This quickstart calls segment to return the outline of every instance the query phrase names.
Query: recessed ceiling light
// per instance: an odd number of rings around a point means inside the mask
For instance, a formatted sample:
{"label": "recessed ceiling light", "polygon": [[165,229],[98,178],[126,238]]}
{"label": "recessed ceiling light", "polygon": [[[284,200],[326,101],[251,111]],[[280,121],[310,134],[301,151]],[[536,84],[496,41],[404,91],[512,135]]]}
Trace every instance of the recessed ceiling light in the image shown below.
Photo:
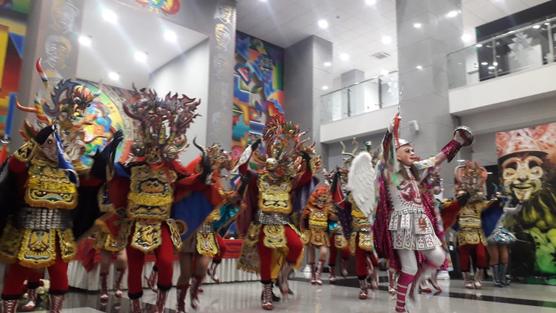
{"label": "recessed ceiling light", "polygon": [[447,18],[453,18],[457,16],[462,12],[458,10],[451,10],[453,11],[449,11],[446,15]]}
{"label": "recessed ceiling light", "polygon": [[483,47],[483,45],[479,43],[480,44],[476,44],[476,47],[479,48]]}
{"label": "recessed ceiling light", "polygon": [[92,38],[89,36],[84,35],[80,35],[78,38],[78,42],[82,45],[88,47],[90,47],[92,44]]}
{"label": "recessed ceiling light", "polygon": [[170,30],[165,30],[164,33],[164,37],[166,41],[173,43],[177,42],[177,35],[174,31]]}
{"label": "recessed ceiling light", "polygon": [[385,69],[383,69],[380,71],[380,75],[385,76],[389,74],[389,71]]}
{"label": "recessed ceiling light", "polygon": [[542,26],[538,24],[536,25],[534,25],[533,27],[534,29],[538,29]]}
{"label": "recessed ceiling light", "polygon": [[102,10],[102,16],[105,21],[110,23],[112,24],[116,24],[118,21],[118,16],[114,11],[105,8],[105,9]]}
{"label": "recessed ceiling light", "polygon": [[422,28],[422,23],[417,23],[419,22],[413,24],[414,29],[415,28],[418,29]]}
{"label": "recessed ceiling light", "polygon": [[545,22],[544,25],[549,26],[550,26],[550,23],[549,22]]}
{"label": "recessed ceiling light", "polygon": [[460,37],[461,39],[464,43],[468,43],[472,41],[473,39],[473,38],[470,34],[466,33],[465,33]]}
{"label": "recessed ceiling light", "polygon": [[330,88],[326,85],[325,85],[321,87],[321,90],[325,91],[329,89]]}
{"label": "recessed ceiling light", "polygon": [[489,66],[488,69],[490,70],[494,70],[495,68],[495,66]]}
{"label": "recessed ceiling light", "polygon": [[108,73],[108,77],[113,81],[119,81],[120,77],[121,76],[117,73],[112,71]]}
{"label": "recessed ceiling light", "polygon": [[498,66],[498,62],[494,61],[496,62],[493,62],[493,66]]}
{"label": "recessed ceiling light", "polygon": [[383,44],[387,45],[391,44],[393,40],[392,41],[392,37],[388,36],[382,36],[381,41]]}
{"label": "recessed ceiling light", "polygon": [[373,6],[376,5],[377,1],[378,0],[365,0],[365,4],[369,6]]}
{"label": "recessed ceiling light", "polygon": [[348,61],[350,59],[350,55],[346,53],[340,53],[339,57],[340,59],[340,60],[344,61]]}
{"label": "recessed ceiling light", "polygon": [[148,57],[146,53],[141,51],[136,51],[134,55],[136,61],[143,63],[146,63]]}
{"label": "recessed ceiling light", "polygon": [[326,29],[330,26],[329,25],[328,21],[324,19],[319,19],[317,23],[320,28],[322,29]]}
{"label": "recessed ceiling light", "polygon": [[328,61],[327,61],[323,63],[323,66],[326,67],[331,67],[332,65],[332,63]]}
{"label": "recessed ceiling light", "polygon": [[488,65],[488,62],[481,62],[481,65],[486,66]]}
{"label": "recessed ceiling light", "polygon": [[419,65],[417,65],[416,68],[418,70],[423,70],[423,66]]}

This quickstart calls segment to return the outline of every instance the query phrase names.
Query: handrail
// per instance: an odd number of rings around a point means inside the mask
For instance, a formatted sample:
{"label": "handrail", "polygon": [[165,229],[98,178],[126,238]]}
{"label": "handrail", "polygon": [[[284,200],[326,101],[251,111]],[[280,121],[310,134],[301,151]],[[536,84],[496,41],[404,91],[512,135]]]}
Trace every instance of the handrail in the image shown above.
{"label": "handrail", "polygon": [[378,81],[381,77],[385,77],[398,72],[399,71],[391,71],[384,75],[380,75],[351,84],[347,86],[343,87],[330,91],[326,93],[321,94],[321,97],[323,97],[337,92],[342,90],[351,88],[357,85],[363,84],[372,81]]}
{"label": "handrail", "polygon": [[531,22],[517,26],[518,28],[511,29],[508,31],[501,34],[490,37],[481,41],[457,50],[448,53],[448,56],[465,50],[480,45],[491,42],[498,39],[503,38],[522,31],[532,28],[540,23],[548,23],[556,21],[556,16],[549,18],[541,19]]}

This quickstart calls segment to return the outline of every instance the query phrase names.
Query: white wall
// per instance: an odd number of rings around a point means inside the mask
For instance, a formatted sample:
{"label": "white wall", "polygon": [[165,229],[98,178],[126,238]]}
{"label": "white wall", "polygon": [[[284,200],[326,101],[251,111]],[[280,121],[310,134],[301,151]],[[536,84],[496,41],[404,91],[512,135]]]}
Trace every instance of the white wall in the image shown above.
{"label": "white wall", "polygon": [[554,78],[556,75],[556,64],[549,64],[533,70],[519,72],[503,76],[476,84],[453,89],[450,89],[449,93],[450,113],[458,116],[481,111],[497,109],[509,105],[528,102],[545,97],[556,95],[556,84]]}
{"label": "white wall", "polygon": [[322,143],[329,143],[350,138],[370,135],[384,131],[388,126],[393,117],[397,111],[397,107],[393,106],[378,110],[329,123],[320,125],[320,137]]}
{"label": "white wall", "polygon": [[209,42],[207,39],[169,62],[153,72],[150,76],[149,87],[155,89],[160,96],[165,96],[169,91],[187,95],[187,97],[201,98],[201,103],[197,112],[202,115],[196,119],[187,132],[188,141],[191,145],[180,157],[181,161],[185,163],[193,159],[199,152],[192,144],[193,138],[197,136],[197,142],[201,145],[206,145],[207,119],[207,107],[209,79]]}

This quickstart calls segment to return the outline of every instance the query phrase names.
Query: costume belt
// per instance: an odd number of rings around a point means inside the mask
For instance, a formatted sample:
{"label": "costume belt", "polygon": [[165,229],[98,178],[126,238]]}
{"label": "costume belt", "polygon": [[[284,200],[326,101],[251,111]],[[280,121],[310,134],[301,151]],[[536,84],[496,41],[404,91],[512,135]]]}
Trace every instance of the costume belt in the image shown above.
{"label": "costume belt", "polygon": [[18,227],[26,229],[42,230],[59,229],[67,229],[72,228],[71,212],[67,210],[56,209],[40,208],[25,207],[18,212],[17,223]]}
{"label": "costume belt", "polygon": [[265,213],[261,211],[258,211],[256,218],[259,223],[265,225],[285,225],[290,223],[288,215],[277,213]]}

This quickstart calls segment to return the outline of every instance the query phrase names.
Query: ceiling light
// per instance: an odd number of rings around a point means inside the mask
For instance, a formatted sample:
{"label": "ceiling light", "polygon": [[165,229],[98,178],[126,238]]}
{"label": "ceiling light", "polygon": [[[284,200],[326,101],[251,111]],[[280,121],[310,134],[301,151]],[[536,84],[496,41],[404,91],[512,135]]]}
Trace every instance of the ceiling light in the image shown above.
{"label": "ceiling light", "polygon": [[483,45],[479,43],[480,44],[476,44],[476,47],[479,48],[483,47]]}
{"label": "ceiling light", "polygon": [[545,22],[544,25],[549,26],[550,26],[550,23],[549,22]]}
{"label": "ceiling light", "polygon": [[146,53],[141,51],[136,51],[134,55],[136,61],[143,63],[146,63],[148,57]]}
{"label": "ceiling light", "polygon": [[110,72],[109,71],[108,76],[110,79],[110,80],[115,81],[119,81],[120,77],[120,75],[118,73],[114,72]]}
{"label": "ceiling light", "polygon": [[542,26],[538,24],[536,25],[535,26],[534,24],[533,29],[538,29]]}
{"label": "ceiling light", "polygon": [[78,42],[82,45],[88,47],[90,47],[92,44],[92,38],[89,36],[84,35],[80,35],[78,39]]}
{"label": "ceiling light", "polygon": [[486,66],[488,65],[488,62],[481,62],[481,65]]}
{"label": "ceiling light", "polygon": [[453,18],[459,15],[461,11],[457,10],[451,10],[453,11],[449,11],[446,15],[447,18]]}
{"label": "ceiling light", "polygon": [[326,85],[325,85],[321,87],[321,90],[325,91],[329,89],[330,88]]}
{"label": "ceiling light", "polygon": [[417,65],[416,68],[418,70],[423,70],[423,66],[419,65]]}
{"label": "ceiling light", "polygon": [[118,21],[118,15],[113,11],[109,9],[103,9],[102,12],[102,16],[105,21],[110,23],[112,24],[116,24]]}
{"label": "ceiling light", "polygon": [[382,36],[381,41],[383,44],[388,45],[392,43],[392,37],[388,36]]}
{"label": "ceiling light", "polygon": [[468,43],[472,41],[473,39],[473,38],[470,34],[466,33],[465,33],[460,37],[461,39],[464,43]]}
{"label": "ceiling light", "polygon": [[494,70],[495,68],[495,66],[489,66],[488,69],[490,70]]}
{"label": "ceiling light", "polygon": [[385,76],[389,74],[389,71],[384,69],[383,68],[380,72],[381,77],[382,76]]}
{"label": "ceiling light", "polygon": [[259,2],[267,2],[267,0],[259,0]]}
{"label": "ceiling light", "polygon": [[326,67],[331,67],[332,65],[332,63],[328,61],[327,61],[323,63],[323,66]]}
{"label": "ceiling light", "polygon": [[177,35],[174,31],[170,30],[165,30],[164,33],[164,37],[166,41],[173,43],[177,42]]}
{"label": "ceiling light", "polygon": [[418,29],[422,28],[422,23],[414,23],[413,26],[414,28]]}
{"label": "ceiling light", "polygon": [[496,62],[493,62],[493,66],[498,66],[498,62],[494,61]]}
{"label": "ceiling light", "polygon": [[346,53],[341,53],[339,56],[340,60],[344,61],[348,61],[350,59],[350,55]]}
{"label": "ceiling light", "polygon": [[329,25],[328,21],[324,19],[319,19],[317,25],[318,23],[318,26],[322,29],[326,29],[330,26]]}
{"label": "ceiling light", "polygon": [[377,1],[378,0],[365,0],[365,4],[369,6],[373,6],[376,5]]}

